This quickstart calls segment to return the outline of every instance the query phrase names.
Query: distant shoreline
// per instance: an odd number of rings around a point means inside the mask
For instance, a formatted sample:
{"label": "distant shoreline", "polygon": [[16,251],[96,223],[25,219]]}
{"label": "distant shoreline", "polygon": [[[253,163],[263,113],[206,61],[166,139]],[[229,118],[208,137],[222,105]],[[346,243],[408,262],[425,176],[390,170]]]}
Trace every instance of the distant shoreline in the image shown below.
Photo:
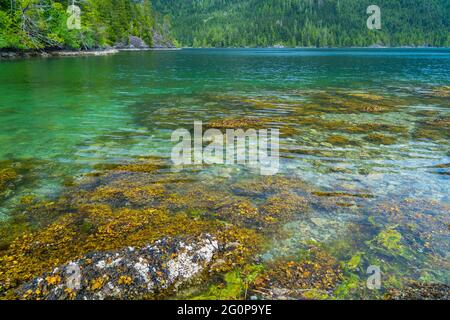
{"label": "distant shoreline", "polygon": [[358,47],[354,46],[346,47],[282,47],[271,46],[267,47],[182,47],[182,49],[342,49],[346,50],[351,49],[450,49],[450,47],[439,47],[417,46],[396,46],[392,47],[378,46],[374,46]]}
{"label": "distant shoreline", "polygon": [[0,50],[0,60],[15,60],[33,58],[65,57],[99,56],[104,56],[113,55],[122,51],[164,51],[181,50],[181,48],[106,48],[108,49],[86,50],[47,49],[37,50],[18,50],[16,49]]}
{"label": "distant shoreline", "polygon": [[33,58],[65,57],[99,56],[104,56],[113,55],[122,51],[130,52],[139,51],[176,51],[186,49],[308,49],[312,50],[323,49],[329,49],[333,50],[340,49],[400,49],[446,49],[450,50],[450,47],[421,47],[405,46],[393,47],[372,46],[368,47],[220,47],[216,48],[204,47],[159,48],[112,48],[92,50],[72,50],[60,49],[24,50],[12,49],[0,50],[0,61],[5,60],[13,60]]}

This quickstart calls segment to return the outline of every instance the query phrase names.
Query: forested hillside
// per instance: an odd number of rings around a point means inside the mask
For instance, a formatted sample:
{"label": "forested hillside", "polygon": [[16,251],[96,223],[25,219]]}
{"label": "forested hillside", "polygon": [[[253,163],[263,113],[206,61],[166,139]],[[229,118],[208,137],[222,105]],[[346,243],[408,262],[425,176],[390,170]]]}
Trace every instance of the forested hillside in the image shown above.
{"label": "forested hillside", "polygon": [[81,29],[68,29],[67,20],[70,15],[67,11],[68,6],[72,4],[72,0],[55,1],[47,0],[0,0],[0,48],[30,49],[57,48],[87,49],[108,46],[120,42],[126,41],[130,35],[141,37],[148,45],[152,45],[154,32],[167,33],[167,27],[162,19],[153,11],[150,0],[87,0],[74,2],[81,10]]}
{"label": "forested hillside", "polygon": [[[444,0],[243,0],[152,0],[155,9],[171,16],[175,35],[184,46],[218,47],[239,46],[269,46],[273,45],[298,46],[368,46],[376,44],[389,46],[414,45],[450,46],[450,0]],[[369,30],[365,24],[369,16],[366,12],[368,5],[376,4],[381,8],[382,30]]]}

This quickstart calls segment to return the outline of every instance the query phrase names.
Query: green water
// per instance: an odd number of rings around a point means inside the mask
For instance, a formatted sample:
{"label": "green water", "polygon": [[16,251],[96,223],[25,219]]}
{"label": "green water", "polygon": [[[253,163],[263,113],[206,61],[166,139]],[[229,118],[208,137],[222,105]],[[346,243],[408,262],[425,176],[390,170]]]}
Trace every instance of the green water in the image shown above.
{"label": "green water", "polygon": [[[68,183],[82,180],[85,174],[97,170],[101,165],[131,162],[147,156],[169,157],[173,144],[170,140],[172,130],[179,128],[192,129],[194,121],[208,121],[222,118],[253,117],[266,119],[266,126],[282,130],[280,173],[300,178],[321,192],[357,194],[339,209],[317,212],[316,222],[294,221],[284,226],[291,236],[274,242],[262,259],[271,259],[280,254],[294,251],[302,241],[311,240],[322,242],[347,238],[346,224],[368,224],[366,219],[380,203],[413,203],[402,207],[405,219],[381,219],[377,222],[387,227],[418,223],[410,238],[404,228],[403,238],[415,255],[409,266],[426,257],[437,258],[439,263],[428,262],[414,271],[416,280],[421,277],[447,283],[449,276],[449,175],[450,49],[355,49],[351,50],[237,49],[193,49],[176,51],[122,52],[113,56],[19,60],[0,63],[0,162],[5,163],[27,163],[30,167],[23,175],[21,183],[3,199],[0,207],[2,219],[6,221],[23,196],[31,194],[44,198],[56,198]],[[201,176],[211,180],[217,177],[234,180],[256,174],[239,166],[214,167],[206,166],[200,169]],[[424,223],[417,214],[426,215]]]}

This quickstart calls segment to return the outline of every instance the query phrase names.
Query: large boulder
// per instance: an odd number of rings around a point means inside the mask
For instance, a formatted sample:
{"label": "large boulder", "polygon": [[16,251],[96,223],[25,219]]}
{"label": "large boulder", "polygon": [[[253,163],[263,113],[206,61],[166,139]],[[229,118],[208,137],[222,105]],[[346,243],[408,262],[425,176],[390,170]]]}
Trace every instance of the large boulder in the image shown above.
{"label": "large boulder", "polygon": [[122,299],[128,299],[150,297],[154,294],[159,294],[189,281],[208,269],[212,263],[219,248],[219,242],[209,234],[205,234],[198,237],[174,238],[165,238],[142,248],[130,247],[110,252],[95,252],[87,255],[80,259],[55,268],[53,271],[36,278],[22,286],[18,291],[18,295],[26,299],[81,299],[85,300]]}

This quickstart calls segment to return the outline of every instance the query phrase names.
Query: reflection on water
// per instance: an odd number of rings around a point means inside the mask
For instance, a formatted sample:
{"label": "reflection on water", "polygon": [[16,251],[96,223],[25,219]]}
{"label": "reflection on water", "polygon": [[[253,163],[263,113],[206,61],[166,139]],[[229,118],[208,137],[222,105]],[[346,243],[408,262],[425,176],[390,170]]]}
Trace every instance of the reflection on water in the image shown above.
{"label": "reflection on water", "polygon": [[[337,297],[374,297],[365,290],[352,290],[356,283],[363,284],[366,266],[381,264],[389,288],[411,280],[449,284],[449,150],[450,52],[445,50],[185,50],[173,52],[128,52],[109,57],[53,59],[1,62],[0,67],[0,186],[2,230],[2,247],[5,251],[15,236],[34,230],[44,230],[52,222],[87,205],[106,205],[114,210],[156,208],[206,221],[225,221],[240,228],[253,230],[262,235],[267,245],[251,258],[266,266],[267,278],[286,275],[285,265],[277,260],[297,255],[313,244],[334,258],[325,258],[324,253],[314,253],[312,257],[335,271],[319,270],[333,279],[333,285],[316,286],[300,275],[297,282],[317,289],[312,298]],[[254,121],[261,127],[281,129],[280,175],[272,180],[259,176],[256,171],[240,166],[200,166],[173,173],[168,159],[173,145],[170,141],[172,131],[178,128],[192,129],[194,121],[215,123],[229,120]],[[291,284],[281,280],[261,281],[255,290],[271,298],[284,295],[265,292],[268,286]],[[85,252],[84,237],[73,236],[72,241],[79,244],[66,258],[71,259]],[[53,263],[49,254],[49,264],[33,270],[21,271],[35,277]],[[95,227],[75,230],[74,234],[85,232],[94,238]],[[114,245],[140,244],[128,238]],[[108,249],[99,239],[95,249]],[[89,224],[104,226],[100,218]],[[20,282],[28,277],[10,275]],[[107,217],[101,210],[98,217]],[[57,248],[53,254],[62,255]]]}

